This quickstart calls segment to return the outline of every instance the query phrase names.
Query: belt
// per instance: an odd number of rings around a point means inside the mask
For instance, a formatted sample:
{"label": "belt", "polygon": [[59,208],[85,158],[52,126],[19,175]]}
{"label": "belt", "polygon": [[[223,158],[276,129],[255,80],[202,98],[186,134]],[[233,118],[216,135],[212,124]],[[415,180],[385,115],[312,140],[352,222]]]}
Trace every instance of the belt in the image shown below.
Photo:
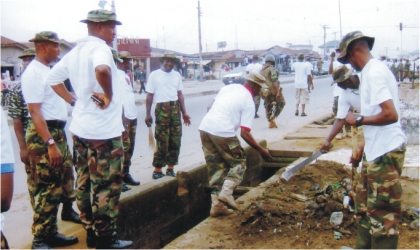
{"label": "belt", "polygon": [[167,102],[158,103],[155,105],[161,107],[170,106],[176,106],[178,102],[179,101],[171,101]]}
{"label": "belt", "polygon": [[46,120],[47,126],[50,128],[60,129],[64,129],[66,125],[66,121],[56,120]]}

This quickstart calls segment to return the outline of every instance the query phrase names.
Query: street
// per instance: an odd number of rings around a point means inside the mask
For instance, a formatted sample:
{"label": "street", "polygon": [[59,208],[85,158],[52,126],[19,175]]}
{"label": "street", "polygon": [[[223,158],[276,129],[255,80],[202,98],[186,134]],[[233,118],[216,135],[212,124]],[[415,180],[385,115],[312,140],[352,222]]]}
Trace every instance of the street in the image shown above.
{"label": "street", "polygon": [[[264,139],[268,141],[268,146],[272,142],[282,139],[286,134],[294,131],[303,126],[332,113],[331,108],[333,100],[333,88],[331,85],[331,77],[314,80],[315,88],[310,95],[311,99],[305,110],[307,117],[295,116],[294,113],[296,109],[295,102],[295,89],[293,83],[281,84],[286,101],[286,106],[280,115],[277,119],[278,129],[268,129],[268,123],[265,118],[263,103],[260,104],[259,112],[260,118],[254,120],[253,127],[251,131],[256,140],[260,140]],[[6,218],[4,232],[9,242],[10,248],[26,248],[30,246],[33,237],[31,234],[31,226],[33,213],[29,201],[26,180],[26,176],[23,165],[20,161],[19,153],[19,149],[13,129],[13,126],[9,126],[12,137],[15,158],[14,193],[11,208],[8,212],[4,214]],[[175,172],[180,170],[193,164],[204,163],[204,156],[201,147],[201,143],[198,131],[198,127],[206,111],[207,106],[211,103],[215,95],[206,95],[198,97],[186,98],[185,102],[187,113],[190,115],[192,124],[190,127],[183,126],[183,133],[181,150],[179,160],[179,165],[175,166]],[[145,111],[145,105],[138,105],[138,123],[135,149],[132,161],[132,165],[130,172],[134,179],[138,180],[143,184],[154,181],[151,179],[153,168],[152,166],[153,152],[148,145],[148,129],[144,123]],[[74,224],[61,221],[59,214],[58,216],[58,223],[59,231],[63,233],[71,233]],[[67,134],[70,147],[72,147],[72,142],[70,133],[67,129]],[[71,122],[71,117],[69,117],[67,125]],[[74,204],[75,210],[78,211],[76,204]],[[243,147],[247,145],[242,141]],[[132,187],[134,190],[139,187]]]}

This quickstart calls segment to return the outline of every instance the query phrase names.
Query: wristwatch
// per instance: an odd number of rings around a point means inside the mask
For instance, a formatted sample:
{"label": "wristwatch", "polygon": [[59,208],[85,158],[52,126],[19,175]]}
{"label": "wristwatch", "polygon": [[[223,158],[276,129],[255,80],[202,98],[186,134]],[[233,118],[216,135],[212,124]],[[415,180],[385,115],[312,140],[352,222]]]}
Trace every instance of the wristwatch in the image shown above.
{"label": "wristwatch", "polygon": [[77,100],[78,99],[73,98],[71,104],[69,104],[73,107],[74,107]]}
{"label": "wristwatch", "polygon": [[47,139],[46,143],[45,141],[46,146],[50,146],[55,144],[55,142],[53,138],[48,138],[50,139]]}
{"label": "wristwatch", "polygon": [[361,124],[364,117],[365,116],[359,115],[356,119],[356,127],[358,127],[362,125],[363,124]]}

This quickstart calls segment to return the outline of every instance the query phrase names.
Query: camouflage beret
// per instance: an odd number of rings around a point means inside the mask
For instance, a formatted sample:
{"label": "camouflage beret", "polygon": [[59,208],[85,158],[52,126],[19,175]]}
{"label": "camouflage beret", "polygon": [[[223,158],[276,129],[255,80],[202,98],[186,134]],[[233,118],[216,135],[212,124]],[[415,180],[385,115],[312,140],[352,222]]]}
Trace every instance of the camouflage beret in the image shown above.
{"label": "camouflage beret", "polygon": [[335,50],[341,54],[337,57],[337,59],[340,63],[344,64],[348,63],[346,58],[348,45],[353,41],[361,38],[365,38],[368,44],[370,50],[371,50],[374,44],[375,38],[373,37],[364,36],[361,31],[354,31],[345,35],[341,40],[339,46],[339,47]]}
{"label": "camouflage beret", "polygon": [[28,48],[30,49],[26,49],[21,53],[23,54],[17,57],[21,59],[22,59],[22,58],[35,56],[36,54],[35,48]]}
{"label": "camouflage beret", "polygon": [[247,80],[257,84],[262,87],[267,87],[266,83],[266,79],[262,75],[255,73],[251,73],[246,75],[243,77]]}
{"label": "camouflage beret", "polygon": [[354,68],[349,69],[345,66],[347,65],[342,65],[333,70],[332,74],[333,80],[332,85],[335,83],[339,83],[344,81],[348,79],[352,74],[354,70],[352,69]]}
{"label": "camouflage beret", "polygon": [[110,47],[114,60],[114,61],[119,62],[123,62],[123,60],[119,57],[117,52],[114,48]]}
{"label": "camouflage beret", "polygon": [[175,60],[176,63],[179,63],[180,61],[180,59],[176,57],[176,56],[175,52],[170,51],[166,51],[163,56],[162,56],[159,58],[160,62],[164,62],[162,61],[166,58]]}
{"label": "camouflage beret", "polygon": [[58,37],[57,33],[50,31],[41,31],[43,32],[36,33],[34,38],[28,41],[31,42],[36,42],[47,41],[55,43],[61,43],[61,41]]}
{"label": "camouflage beret", "polygon": [[298,55],[298,59],[299,59],[303,60],[304,58],[304,53],[303,55],[302,53]]}
{"label": "camouflage beret", "polygon": [[122,51],[118,52],[118,54],[119,58],[124,59],[133,59],[133,58],[129,52],[127,51]]}
{"label": "camouflage beret", "polygon": [[79,21],[83,23],[94,22],[103,22],[114,21],[116,25],[122,25],[122,23],[120,21],[116,20],[116,15],[114,12],[106,10],[100,9],[96,10],[93,10],[88,12],[87,19],[86,19]]}

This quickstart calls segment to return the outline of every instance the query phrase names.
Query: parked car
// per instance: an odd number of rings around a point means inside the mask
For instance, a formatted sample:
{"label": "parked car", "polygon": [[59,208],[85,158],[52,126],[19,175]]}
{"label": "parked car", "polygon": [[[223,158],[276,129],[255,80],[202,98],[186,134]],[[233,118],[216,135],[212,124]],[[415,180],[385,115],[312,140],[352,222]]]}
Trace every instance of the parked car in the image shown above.
{"label": "parked car", "polygon": [[233,84],[231,83],[236,83],[243,84],[244,82],[244,77],[246,73],[246,67],[239,66],[230,71],[229,73],[224,75],[222,78],[223,83],[226,85]]}

